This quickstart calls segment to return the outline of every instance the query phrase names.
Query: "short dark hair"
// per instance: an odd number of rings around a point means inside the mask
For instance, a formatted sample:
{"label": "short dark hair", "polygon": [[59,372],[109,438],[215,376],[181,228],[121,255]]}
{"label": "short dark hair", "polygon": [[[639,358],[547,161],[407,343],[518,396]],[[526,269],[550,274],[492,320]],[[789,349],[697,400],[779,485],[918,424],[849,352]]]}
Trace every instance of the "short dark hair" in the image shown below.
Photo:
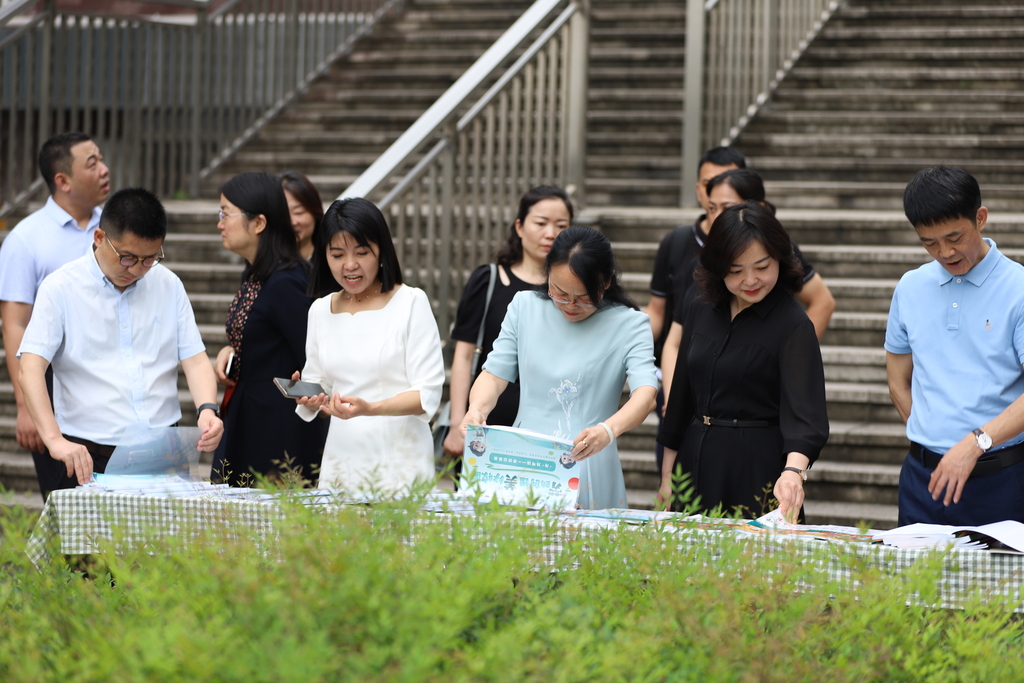
{"label": "short dark hair", "polygon": [[[622,286],[618,275],[618,271],[610,241],[602,234],[591,227],[575,226],[562,231],[555,239],[545,261],[545,273],[547,278],[555,265],[568,264],[572,272],[583,284],[591,302],[600,307],[608,303],[616,303],[638,310],[637,306],[628,295]],[[538,295],[547,297],[547,286],[542,290],[538,291]]]}
{"label": "short dark hair", "polygon": [[55,174],[60,173],[71,174],[73,158],[71,148],[76,145],[93,139],[88,135],[81,132],[65,132],[52,137],[45,141],[40,149],[38,159],[39,170],[51,194],[56,193]]}
{"label": "short dark hair", "polygon": [[977,180],[969,173],[960,167],[952,166],[936,166],[920,170],[906,186],[903,200],[905,213],[910,222],[915,228],[932,226],[945,221],[966,218],[975,224],[978,210],[982,205],[981,191]]}
{"label": "short dark hair", "polygon": [[100,227],[111,238],[118,240],[126,233],[130,233],[144,240],[165,239],[167,231],[167,219],[165,210],[160,201],[154,194],[143,188],[124,188],[114,193],[107,201],[101,214]]}
{"label": "short dark hair", "polygon": [[746,168],[746,160],[743,154],[733,147],[720,146],[708,150],[701,156],[698,165],[698,174],[704,163],[711,163],[718,166],[725,166],[734,165],[741,169]]}
{"label": "short dark hair", "polygon": [[733,188],[743,201],[756,201],[764,205],[774,216],[776,207],[765,200],[765,190],[762,178],[755,170],[740,168],[726,171],[716,176],[709,181],[706,187],[706,191],[709,195],[714,188],[720,185],[725,184]]}
{"label": "short dark hair", "polygon": [[779,278],[776,286],[782,285],[791,292],[798,292],[802,288],[803,270],[797,257],[790,237],[771,211],[760,203],[751,200],[726,209],[715,221],[701,253],[694,277],[706,299],[715,306],[723,306],[729,303],[732,295],[725,286],[724,280],[735,260],[754,242],[761,243],[771,258],[779,262]]}
{"label": "short dark hair", "polygon": [[568,210],[570,222],[574,216],[574,207],[566,191],[560,187],[552,186],[539,186],[531,189],[521,196],[519,201],[516,219],[510,226],[507,241],[499,250],[496,255],[496,262],[507,267],[511,267],[523,259],[522,241],[516,230],[516,221],[523,222],[535,204],[548,199],[561,199]]}
{"label": "short dark hair", "polygon": [[243,274],[243,279],[253,278],[263,284],[277,269],[298,263],[305,264],[299,252],[282,187],[277,177],[264,172],[249,172],[236,175],[226,181],[220,189],[225,198],[244,212],[246,220],[251,220],[261,215],[265,217],[267,225],[258,238],[257,250],[252,263],[248,264]]}
{"label": "short dark hair", "polygon": [[376,246],[379,266],[377,275],[381,283],[381,292],[387,292],[403,282],[401,269],[386,220],[378,208],[371,202],[363,198],[348,198],[334,201],[325,213],[321,228],[315,236],[309,290],[309,295],[315,297],[339,290],[342,286],[334,278],[327,261],[327,249],[336,235],[342,232],[348,233],[363,247]]}
{"label": "short dark hair", "polygon": [[286,170],[278,176],[282,188],[293,195],[298,202],[314,217],[314,229],[313,233],[314,239],[324,215],[322,199],[317,188],[308,177],[298,171]]}

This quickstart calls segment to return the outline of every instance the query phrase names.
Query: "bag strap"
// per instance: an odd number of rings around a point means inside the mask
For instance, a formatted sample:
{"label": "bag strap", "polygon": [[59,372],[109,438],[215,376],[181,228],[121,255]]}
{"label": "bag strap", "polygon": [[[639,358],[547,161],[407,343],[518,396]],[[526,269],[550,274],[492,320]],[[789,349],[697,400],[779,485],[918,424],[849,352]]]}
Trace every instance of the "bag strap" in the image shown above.
{"label": "bag strap", "polygon": [[485,300],[485,306],[478,333],[476,347],[471,366],[471,383],[476,377],[480,358],[482,354],[482,348],[485,332],[485,325],[497,277],[497,264],[489,264],[490,277]]}

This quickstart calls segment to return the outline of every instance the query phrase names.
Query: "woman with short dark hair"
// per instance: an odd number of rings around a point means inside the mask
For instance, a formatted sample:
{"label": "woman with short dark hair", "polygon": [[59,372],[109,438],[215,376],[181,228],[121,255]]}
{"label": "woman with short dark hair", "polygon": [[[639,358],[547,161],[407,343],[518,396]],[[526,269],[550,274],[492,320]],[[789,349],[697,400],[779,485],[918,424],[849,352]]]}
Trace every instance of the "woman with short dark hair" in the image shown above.
{"label": "woman with short dark hair", "polygon": [[[505,386],[519,378],[522,394],[514,426],[574,441],[572,459],[580,463],[578,506],[591,509],[627,507],[625,484],[616,444],[617,437],[641,424],[653,408],[658,383],[653,360],[653,339],[648,317],[640,312],[621,286],[610,242],[596,230],[575,226],[558,234],[545,261],[546,285],[543,291],[517,293],[509,306],[499,336],[470,394],[470,404],[460,428],[464,434],[467,424],[485,424]],[[627,378],[632,393],[622,407],[618,407]]]}
{"label": "woman with short dark hair", "polygon": [[224,404],[225,435],[215,455],[213,477],[236,486],[255,483],[254,474],[276,478],[290,469],[309,481],[315,481],[326,432],[321,424],[307,424],[297,417],[272,382],[275,377],[286,377],[305,361],[307,313],[311,300],[307,295],[309,267],[298,251],[283,192],[276,178],[266,173],[244,173],[229,179],[221,189],[219,228],[224,246],[247,261],[242,284],[229,309],[226,326],[229,344],[219,351],[214,368],[219,382],[228,387]]}
{"label": "woman with short dark hair", "polygon": [[376,206],[361,197],[335,201],[326,212],[315,242],[309,294],[321,295],[310,308],[303,380],[320,383],[327,393],[298,400],[297,414],[312,421],[319,411],[331,419],[318,486],[364,493],[399,493],[434,477],[433,442],[428,422],[439,406],[445,376],[439,334],[428,298],[423,291],[403,284],[402,273],[386,220]]}
{"label": "woman with short dark hair", "polygon": [[779,501],[781,511],[792,520],[802,515],[804,473],[817,458],[828,437],[824,376],[819,345],[811,322],[793,296],[802,286],[802,269],[790,239],[770,209],[760,202],[748,201],[728,208],[716,218],[700,256],[695,278],[702,292],[687,308],[683,321],[683,338],[673,376],[670,398],[657,441],[665,446],[660,499],[667,502],[672,496],[673,475],[687,474],[704,511],[720,506],[752,518],[765,513],[770,496]]}

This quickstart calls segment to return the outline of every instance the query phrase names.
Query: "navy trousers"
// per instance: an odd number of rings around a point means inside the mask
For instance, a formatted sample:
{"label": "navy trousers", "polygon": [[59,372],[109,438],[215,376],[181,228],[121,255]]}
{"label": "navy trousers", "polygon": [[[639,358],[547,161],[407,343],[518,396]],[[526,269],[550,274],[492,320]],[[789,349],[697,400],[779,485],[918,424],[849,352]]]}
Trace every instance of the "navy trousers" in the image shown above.
{"label": "navy trousers", "polygon": [[965,484],[959,503],[951,503],[948,507],[943,504],[945,490],[938,500],[933,500],[928,490],[928,484],[933,471],[908,453],[901,471],[898,498],[900,526],[916,523],[925,523],[964,526],[976,526],[1006,520],[1015,520],[1024,523],[1024,461],[990,474],[970,478]]}

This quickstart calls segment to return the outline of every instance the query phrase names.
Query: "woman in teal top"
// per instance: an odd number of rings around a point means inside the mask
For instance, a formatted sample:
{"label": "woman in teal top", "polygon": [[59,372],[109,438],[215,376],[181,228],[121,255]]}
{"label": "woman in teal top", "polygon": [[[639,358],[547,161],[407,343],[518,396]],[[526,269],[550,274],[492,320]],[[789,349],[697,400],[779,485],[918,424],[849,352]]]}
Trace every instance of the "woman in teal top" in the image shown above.
{"label": "woman in teal top", "polygon": [[[657,383],[649,318],[640,312],[621,287],[610,243],[604,236],[591,228],[573,227],[558,234],[545,261],[546,287],[539,292],[520,292],[513,298],[493,348],[470,394],[470,404],[461,427],[464,434],[467,424],[484,424],[499,395],[510,382],[520,379],[521,391],[519,410],[514,426],[573,440],[572,460],[580,467],[579,507],[590,509],[627,507],[625,486],[615,439],[641,423],[654,407]],[[622,389],[628,378],[631,394],[629,400],[619,409]]]}

